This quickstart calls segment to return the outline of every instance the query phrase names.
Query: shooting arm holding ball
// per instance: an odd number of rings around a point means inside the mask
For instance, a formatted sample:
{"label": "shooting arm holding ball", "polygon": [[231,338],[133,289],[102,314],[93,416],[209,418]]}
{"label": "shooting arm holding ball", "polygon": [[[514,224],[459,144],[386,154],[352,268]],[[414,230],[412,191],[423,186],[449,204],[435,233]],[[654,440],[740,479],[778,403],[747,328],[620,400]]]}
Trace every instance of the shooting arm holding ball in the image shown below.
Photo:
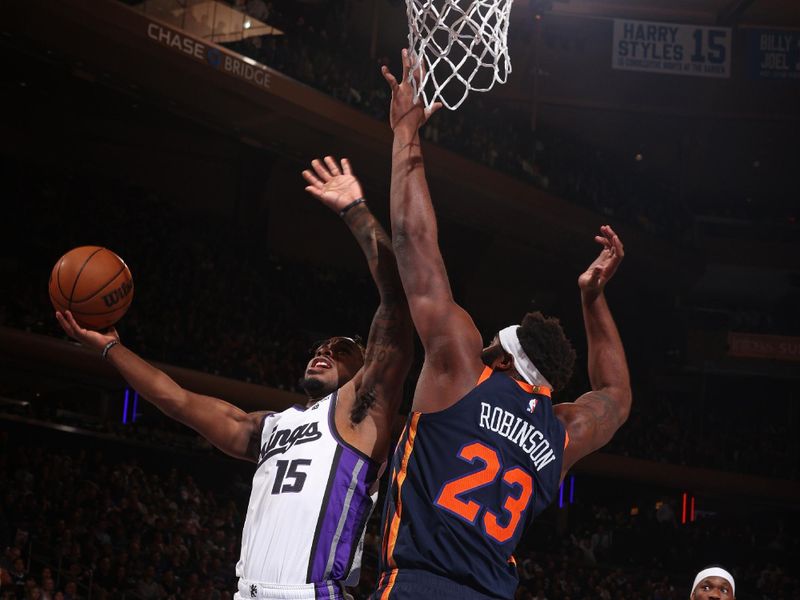
{"label": "shooting arm holding ball", "polygon": [[148,363],[122,344],[116,329],[112,328],[104,333],[86,329],[80,326],[69,311],[63,313],[59,311],[56,315],[57,320],[67,334],[85,346],[103,355],[119,372],[132,388],[168,416],[192,428],[223,452],[236,458],[256,461],[260,445],[261,424],[266,412],[247,413],[233,405],[220,399],[191,392],[183,388],[165,373]]}

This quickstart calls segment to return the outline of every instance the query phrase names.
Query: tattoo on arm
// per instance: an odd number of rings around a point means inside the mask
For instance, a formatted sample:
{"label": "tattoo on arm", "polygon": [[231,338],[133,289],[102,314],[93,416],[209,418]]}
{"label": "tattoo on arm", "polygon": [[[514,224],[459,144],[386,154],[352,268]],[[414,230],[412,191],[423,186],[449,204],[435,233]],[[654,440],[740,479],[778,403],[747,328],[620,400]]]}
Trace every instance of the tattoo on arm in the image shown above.
{"label": "tattoo on arm", "polygon": [[351,424],[358,425],[365,419],[370,409],[374,407],[378,401],[380,393],[379,387],[398,385],[402,385],[402,381],[398,382],[385,380],[387,370],[393,361],[404,359],[397,354],[400,350],[400,339],[403,334],[401,322],[401,309],[397,307],[390,307],[382,304],[376,312],[370,331],[364,365],[364,376],[361,387],[357,392],[355,402],[350,414]]}
{"label": "tattoo on arm", "polygon": [[385,305],[393,305],[399,303],[403,293],[390,238],[375,217],[363,203],[350,211],[345,218],[348,225],[365,255],[372,275],[381,297],[381,303]]}
{"label": "tattoo on arm", "polygon": [[382,305],[376,311],[370,331],[365,359],[365,369],[369,368],[372,364],[384,362],[391,353],[397,350],[398,342],[401,331],[399,310],[391,306]]}
{"label": "tattoo on arm", "polygon": [[593,445],[601,446],[607,443],[621,424],[617,403],[613,396],[604,392],[596,391],[592,393],[591,400],[585,403],[581,403],[590,414],[589,424]]}
{"label": "tattoo on arm", "polygon": [[[361,204],[350,210],[345,217],[346,222],[366,257],[370,271],[380,296],[380,304],[373,318],[367,343],[363,378],[350,413],[351,425],[357,425],[364,421],[370,410],[386,397],[386,387],[402,385],[402,381],[388,380],[404,377],[412,346],[411,322],[395,258],[391,240],[378,221],[365,205]],[[409,356],[403,357],[404,348]]]}

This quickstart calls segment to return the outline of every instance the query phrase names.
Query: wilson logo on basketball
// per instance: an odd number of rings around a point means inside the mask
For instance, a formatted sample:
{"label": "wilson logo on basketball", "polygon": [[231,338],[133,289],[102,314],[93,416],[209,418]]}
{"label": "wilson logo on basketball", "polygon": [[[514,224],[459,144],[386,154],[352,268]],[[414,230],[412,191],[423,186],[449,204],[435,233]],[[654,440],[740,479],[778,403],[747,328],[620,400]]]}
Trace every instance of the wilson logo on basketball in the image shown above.
{"label": "wilson logo on basketball", "polygon": [[119,302],[129,294],[133,288],[132,280],[127,280],[122,283],[122,285],[114,290],[110,293],[103,296],[103,300],[106,306],[110,308]]}

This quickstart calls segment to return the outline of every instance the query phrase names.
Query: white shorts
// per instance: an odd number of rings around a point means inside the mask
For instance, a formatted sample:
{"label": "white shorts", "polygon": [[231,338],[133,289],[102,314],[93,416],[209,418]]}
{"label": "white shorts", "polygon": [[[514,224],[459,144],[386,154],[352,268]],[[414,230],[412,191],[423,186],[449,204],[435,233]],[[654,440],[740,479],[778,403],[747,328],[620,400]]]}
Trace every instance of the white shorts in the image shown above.
{"label": "white shorts", "polygon": [[292,585],[269,584],[257,582],[252,582],[239,579],[238,584],[238,591],[233,595],[233,600],[352,600],[352,596],[347,593],[342,582],[334,581],[329,581],[321,583]]}

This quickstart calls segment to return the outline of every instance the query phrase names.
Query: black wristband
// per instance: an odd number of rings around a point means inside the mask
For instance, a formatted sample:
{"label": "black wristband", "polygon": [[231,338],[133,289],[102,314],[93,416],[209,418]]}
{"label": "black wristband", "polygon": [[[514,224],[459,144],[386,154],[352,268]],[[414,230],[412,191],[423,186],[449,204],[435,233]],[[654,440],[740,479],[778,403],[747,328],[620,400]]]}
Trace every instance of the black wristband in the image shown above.
{"label": "black wristband", "polygon": [[101,354],[103,359],[107,359],[108,352],[109,352],[111,348],[118,344],[120,344],[120,341],[115,339],[107,343],[103,349]]}
{"label": "black wristband", "polygon": [[343,218],[348,211],[356,206],[365,202],[365,200],[363,197],[355,200],[349,204],[345,206],[342,210],[339,211],[339,216]]}

